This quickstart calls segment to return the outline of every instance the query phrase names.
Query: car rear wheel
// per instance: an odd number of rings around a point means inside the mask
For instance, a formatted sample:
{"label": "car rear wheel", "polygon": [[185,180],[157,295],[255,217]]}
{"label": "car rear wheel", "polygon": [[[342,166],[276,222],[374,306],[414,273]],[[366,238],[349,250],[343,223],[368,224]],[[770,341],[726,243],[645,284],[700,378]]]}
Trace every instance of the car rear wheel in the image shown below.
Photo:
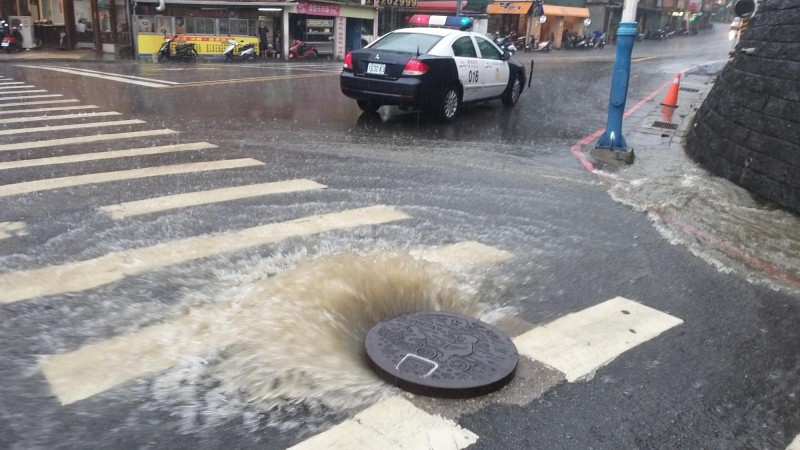
{"label": "car rear wheel", "polygon": [[460,92],[455,84],[450,84],[444,91],[437,105],[435,106],[434,113],[437,119],[443,122],[449,122],[456,118],[459,111],[461,104]]}
{"label": "car rear wheel", "polygon": [[514,78],[512,82],[508,87],[502,98],[503,104],[507,106],[512,106],[516,104],[522,92],[523,88],[523,77],[521,73],[517,73]]}
{"label": "car rear wheel", "polygon": [[357,100],[357,103],[360,109],[365,112],[371,113],[375,113],[381,106],[381,105],[376,103],[364,100]]}

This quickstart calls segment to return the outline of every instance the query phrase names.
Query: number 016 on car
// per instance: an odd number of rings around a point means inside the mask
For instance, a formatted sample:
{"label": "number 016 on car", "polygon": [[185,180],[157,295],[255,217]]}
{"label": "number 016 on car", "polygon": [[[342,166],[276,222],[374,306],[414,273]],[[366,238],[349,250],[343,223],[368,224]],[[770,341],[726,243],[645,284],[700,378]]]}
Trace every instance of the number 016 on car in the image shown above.
{"label": "number 016 on car", "polygon": [[375,63],[368,63],[367,69],[367,73],[374,74],[378,74],[382,75],[385,74],[385,64]]}

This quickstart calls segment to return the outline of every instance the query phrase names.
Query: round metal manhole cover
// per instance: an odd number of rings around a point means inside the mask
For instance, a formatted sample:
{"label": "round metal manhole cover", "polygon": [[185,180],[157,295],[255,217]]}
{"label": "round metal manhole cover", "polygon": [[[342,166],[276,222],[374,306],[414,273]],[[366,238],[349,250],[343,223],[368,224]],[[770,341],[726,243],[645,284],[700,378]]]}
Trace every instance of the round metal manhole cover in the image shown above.
{"label": "round metal manhole cover", "polygon": [[518,352],[512,341],[495,327],[475,319],[458,314],[441,312],[415,312],[383,321],[371,328],[366,337],[365,345],[370,365],[384,380],[412,393],[440,397],[467,397],[485,394],[501,388],[513,379],[518,362]]}

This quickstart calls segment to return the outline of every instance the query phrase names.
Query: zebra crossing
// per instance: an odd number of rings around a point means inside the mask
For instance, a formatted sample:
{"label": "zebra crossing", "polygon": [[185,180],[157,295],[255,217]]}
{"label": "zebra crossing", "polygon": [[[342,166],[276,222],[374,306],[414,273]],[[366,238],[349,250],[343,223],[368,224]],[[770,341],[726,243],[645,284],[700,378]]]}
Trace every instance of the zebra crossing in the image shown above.
{"label": "zebra crossing", "polygon": [[[229,254],[299,236],[310,237],[329,231],[405,223],[413,219],[408,213],[390,205],[377,204],[210,234],[198,235],[74,261],[0,273],[0,305],[16,305],[50,296],[55,304],[62,295],[75,294],[162,268],[212,256]],[[41,100],[40,93],[0,95],[0,158],[9,151],[38,151],[33,158],[0,160],[0,178],[16,170],[165,154],[217,153],[219,146],[208,142],[188,142],[141,147],[129,145],[141,137],[166,138],[181,134],[171,129],[143,129],[95,134],[81,134],[84,130],[127,125],[148,126],[143,120],[117,120],[38,127],[18,127],[33,120],[111,119],[121,114],[113,112],[63,113],[101,109],[95,105],[81,105],[77,99]],[[568,383],[581,382],[628,350],[655,339],[684,322],[680,319],[627,298],[617,297],[538,326],[512,337],[522,357],[546,365]],[[37,368],[57,402],[64,407],[86,400],[143,378],[152,377],[174,366],[186,353],[219,345],[214,340],[185,342],[164,353],[164,338],[184,332],[193,326],[189,316],[179,317],[41,358]],[[293,449],[339,448],[343,449],[466,448],[482,439],[478,434],[459,425],[456,417],[442,416],[409,395],[394,395],[353,413],[351,417],[295,444]],[[190,207],[297,192],[322,192],[329,187],[311,179],[293,179],[195,190],[95,207],[113,221],[129,220]],[[52,190],[122,181],[145,183],[149,180],[181,174],[263,167],[265,163],[253,158],[226,158],[208,162],[195,162],[84,174],[0,184],[0,202],[26,195],[47,195]],[[501,264],[514,258],[515,254],[477,242],[470,241],[420,249],[416,257],[438,263],[453,271],[469,271]],[[0,217],[0,244],[28,236],[30,226],[24,217],[12,219]],[[105,143],[109,146],[103,151],[63,155],[56,154],[63,146]],[[70,133],[64,137],[9,142],[3,140],[54,131]],[[216,304],[202,307],[209,313],[226,306]],[[13,81],[0,77],[2,87]],[[29,116],[42,113],[53,113],[53,116]],[[2,116],[13,116],[14,120],[2,120]],[[49,154],[37,154],[47,148]]]}

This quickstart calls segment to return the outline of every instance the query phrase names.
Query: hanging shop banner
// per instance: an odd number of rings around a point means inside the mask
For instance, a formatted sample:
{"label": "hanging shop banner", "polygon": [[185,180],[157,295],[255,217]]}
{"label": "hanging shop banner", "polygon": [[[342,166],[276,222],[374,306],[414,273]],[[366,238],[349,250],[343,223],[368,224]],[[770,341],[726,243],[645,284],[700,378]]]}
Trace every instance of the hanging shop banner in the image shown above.
{"label": "hanging shop banner", "polygon": [[[198,54],[203,55],[217,55],[222,56],[223,51],[228,47],[228,37],[216,36],[187,36],[181,35],[171,46],[171,51],[173,55],[175,51],[175,44],[194,43]],[[147,34],[139,34],[137,38],[138,52],[140,55],[153,54],[157,53],[164,41],[163,35]],[[234,36],[233,38],[244,43],[253,42],[257,47],[259,39],[247,36],[238,37]],[[238,50],[234,53],[238,54]]]}
{"label": "hanging shop banner", "polygon": [[498,2],[496,1],[488,5],[487,14],[507,14],[524,15],[528,13],[533,4],[532,2],[513,1],[509,2]]}
{"label": "hanging shop banner", "polygon": [[316,2],[300,1],[297,4],[297,13],[302,14],[320,16],[327,16],[336,17],[340,15],[340,5],[336,4],[318,3]]}

